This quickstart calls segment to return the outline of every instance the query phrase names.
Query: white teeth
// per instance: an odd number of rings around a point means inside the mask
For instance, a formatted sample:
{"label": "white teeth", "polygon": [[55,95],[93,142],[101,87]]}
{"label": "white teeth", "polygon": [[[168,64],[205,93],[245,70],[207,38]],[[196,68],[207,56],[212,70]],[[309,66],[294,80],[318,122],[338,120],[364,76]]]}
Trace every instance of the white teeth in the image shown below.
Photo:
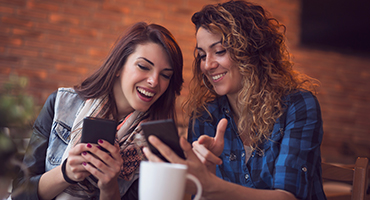
{"label": "white teeth", "polygon": [[137,88],[138,91],[146,96],[150,97],[154,96],[154,93],[150,92],[147,91],[141,88]]}
{"label": "white teeth", "polygon": [[217,76],[212,76],[212,79],[215,80],[216,80],[220,78],[226,74],[227,73],[222,73],[224,74],[215,75]]}

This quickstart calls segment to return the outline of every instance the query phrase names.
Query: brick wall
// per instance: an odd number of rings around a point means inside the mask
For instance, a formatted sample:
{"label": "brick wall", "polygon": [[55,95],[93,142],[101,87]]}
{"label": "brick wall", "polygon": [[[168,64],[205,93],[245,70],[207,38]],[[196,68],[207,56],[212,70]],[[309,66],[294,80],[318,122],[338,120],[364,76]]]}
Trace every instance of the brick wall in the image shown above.
{"label": "brick wall", "polygon": [[[4,82],[12,72],[29,78],[28,92],[36,98],[39,105],[43,104],[49,94],[57,88],[63,86],[72,86],[78,83],[98,68],[119,35],[130,25],[138,21],[161,24],[169,29],[178,41],[184,53],[184,71],[185,85],[179,100],[179,104],[188,93],[187,85],[191,75],[192,52],[195,44],[194,33],[194,28],[190,20],[191,15],[198,10],[205,4],[219,2],[214,0],[65,0],[0,0],[0,83]],[[370,109],[370,94],[368,89],[370,73],[367,69],[370,64],[370,56],[358,55],[351,55],[306,48],[300,45],[299,41],[300,31],[300,0],[261,0],[255,1],[264,6],[279,20],[287,26],[288,43],[297,69],[320,80],[322,85],[317,96],[321,104],[325,133],[322,147],[324,159],[339,162],[352,162],[356,156],[365,156],[370,157],[370,124],[368,120]]]}

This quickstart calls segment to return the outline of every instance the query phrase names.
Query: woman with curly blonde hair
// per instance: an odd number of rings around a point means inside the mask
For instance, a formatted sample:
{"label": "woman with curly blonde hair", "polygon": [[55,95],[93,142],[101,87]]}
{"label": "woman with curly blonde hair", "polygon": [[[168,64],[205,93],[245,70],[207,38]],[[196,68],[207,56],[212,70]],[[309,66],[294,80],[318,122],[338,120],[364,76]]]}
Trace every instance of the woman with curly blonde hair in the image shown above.
{"label": "woman with curly blonde hair", "polygon": [[[197,176],[203,185],[205,199],[326,199],[322,188],[320,147],[323,134],[321,114],[319,104],[314,94],[317,81],[294,70],[285,42],[285,26],[281,24],[260,6],[244,1],[231,1],[222,4],[208,5],[192,16],[192,21],[195,25],[197,42],[193,67],[194,76],[190,84],[190,93],[185,105],[190,115],[188,141],[193,143],[192,151],[189,144],[182,140],[181,143],[187,157],[185,161],[178,158],[159,141],[151,138],[151,142],[167,156],[166,158],[172,162],[189,164],[189,172]],[[145,150],[149,160],[158,161],[151,153]]]}

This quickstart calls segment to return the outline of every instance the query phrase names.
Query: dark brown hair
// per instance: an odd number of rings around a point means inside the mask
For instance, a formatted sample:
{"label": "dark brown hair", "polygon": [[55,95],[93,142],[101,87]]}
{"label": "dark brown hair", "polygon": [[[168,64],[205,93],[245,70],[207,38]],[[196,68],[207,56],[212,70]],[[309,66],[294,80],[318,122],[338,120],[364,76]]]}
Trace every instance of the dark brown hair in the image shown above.
{"label": "dark brown hair", "polygon": [[103,116],[107,117],[111,115],[117,120],[118,111],[113,93],[113,87],[116,79],[116,75],[122,68],[125,64],[128,57],[130,55],[134,52],[138,44],[143,44],[149,42],[153,42],[162,46],[165,50],[168,56],[170,65],[172,66],[173,72],[169,85],[167,89],[156,102],[154,102],[147,112],[148,116],[150,120],[158,119],[175,118],[175,99],[180,93],[183,81],[182,71],[183,69],[183,59],[181,50],[172,34],[165,27],[155,24],[148,24],[144,22],[139,22],[130,27],[122,37],[117,42],[100,68],[89,77],[84,80],[81,84],[74,87],[76,91],[83,99],[98,98],[108,95],[108,100],[109,108]]}

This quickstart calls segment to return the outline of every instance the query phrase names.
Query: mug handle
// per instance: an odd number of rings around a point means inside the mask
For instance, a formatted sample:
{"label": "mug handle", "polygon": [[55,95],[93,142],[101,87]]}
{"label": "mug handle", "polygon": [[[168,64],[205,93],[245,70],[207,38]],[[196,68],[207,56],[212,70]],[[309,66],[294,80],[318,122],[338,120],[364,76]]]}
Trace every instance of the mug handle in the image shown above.
{"label": "mug handle", "polygon": [[199,181],[194,175],[188,174],[187,173],[186,178],[189,179],[194,182],[197,188],[197,192],[193,200],[200,200],[202,193],[202,187]]}

